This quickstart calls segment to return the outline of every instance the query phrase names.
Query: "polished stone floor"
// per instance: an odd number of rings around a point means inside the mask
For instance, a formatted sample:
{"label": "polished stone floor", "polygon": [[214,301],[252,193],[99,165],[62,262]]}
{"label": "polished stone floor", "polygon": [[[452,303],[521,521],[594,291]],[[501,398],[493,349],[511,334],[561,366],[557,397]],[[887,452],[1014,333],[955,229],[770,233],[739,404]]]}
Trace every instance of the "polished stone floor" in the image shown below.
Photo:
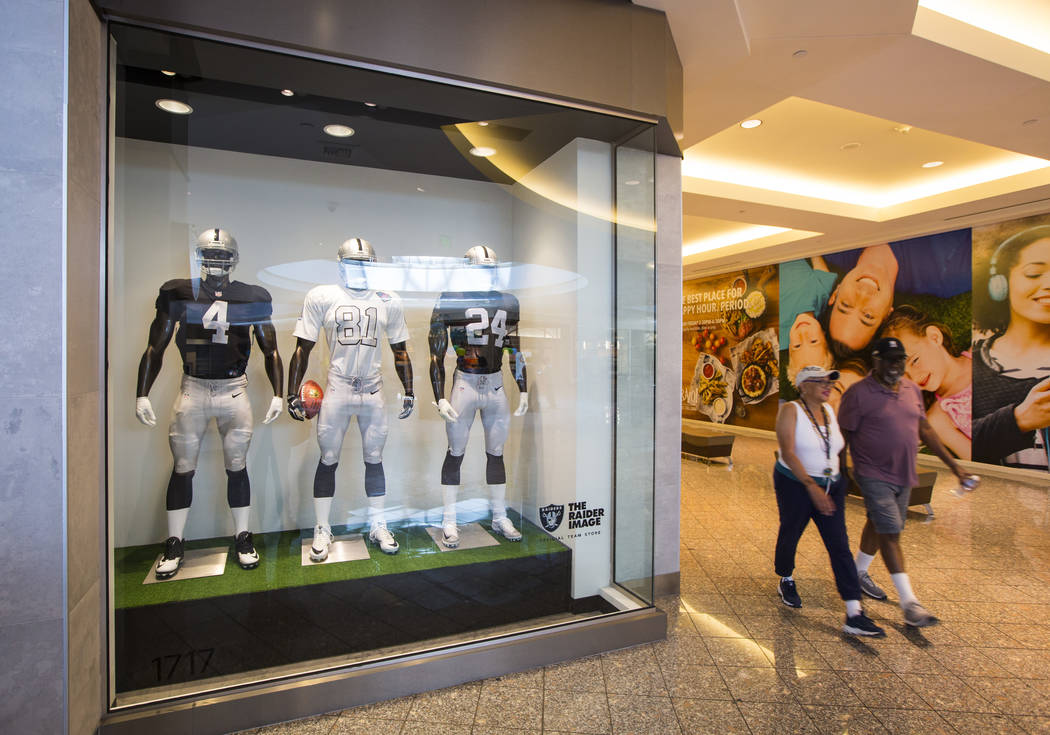
{"label": "polished stone floor", "polygon": [[[444,735],[517,735],[527,733],[630,733],[664,735],[679,733],[1050,733],[1050,512],[1046,486],[987,478],[977,492],[962,498],[952,495],[953,477],[943,472],[933,492],[934,520],[912,512],[902,541],[916,594],[943,624],[920,631],[903,627],[893,591],[888,602],[865,602],[867,613],[888,630],[885,640],[857,640],[840,634],[843,612],[816,529],[808,529],[800,547],[796,577],[804,606],[797,611],[783,607],[776,594],[771,557],[778,523],[770,478],[772,441],[738,438],[734,452],[735,468],[683,461],[681,595],[657,600],[670,618],[668,641],[256,730],[259,735],[440,732]],[[848,500],[847,520],[854,549],[864,517],[860,500]],[[891,592],[893,586],[879,559],[872,566],[872,577]]]}

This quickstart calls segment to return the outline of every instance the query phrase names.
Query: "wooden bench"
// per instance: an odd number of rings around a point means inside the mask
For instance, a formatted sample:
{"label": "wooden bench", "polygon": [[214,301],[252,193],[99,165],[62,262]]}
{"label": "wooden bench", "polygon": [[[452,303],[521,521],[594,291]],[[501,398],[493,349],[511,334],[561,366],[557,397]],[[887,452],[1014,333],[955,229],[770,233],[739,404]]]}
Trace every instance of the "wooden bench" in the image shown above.
{"label": "wooden bench", "polygon": [[[937,471],[919,471],[918,476],[918,484],[912,488],[909,501],[909,507],[923,505],[928,519],[932,519],[935,515],[931,505],[932,491],[937,478]],[[852,476],[851,477],[847,493],[862,498],[862,492]]]}
{"label": "wooden bench", "polygon": [[715,458],[726,457],[728,464],[728,468],[732,469],[733,465],[731,454],[735,437],[734,435],[723,435],[700,433],[687,429],[682,431],[682,438],[681,453],[690,458],[709,460]]}

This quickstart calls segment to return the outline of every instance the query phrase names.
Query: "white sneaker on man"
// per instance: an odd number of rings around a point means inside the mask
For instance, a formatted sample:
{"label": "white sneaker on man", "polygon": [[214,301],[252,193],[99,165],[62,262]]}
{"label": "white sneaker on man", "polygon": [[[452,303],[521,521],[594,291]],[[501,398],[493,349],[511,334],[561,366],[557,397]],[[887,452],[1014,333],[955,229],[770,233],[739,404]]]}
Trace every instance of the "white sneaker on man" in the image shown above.
{"label": "white sneaker on man", "polygon": [[522,535],[513,525],[509,518],[505,517],[498,519],[493,519],[492,526],[493,531],[505,537],[507,540],[516,542],[522,540]]}
{"label": "white sneaker on man", "polygon": [[442,543],[446,548],[453,549],[458,547],[460,541],[457,527],[455,523],[444,523],[442,526],[442,530],[443,534]]}
{"label": "white sneaker on man", "polygon": [[162,558],[158,562],[155,571],[156,578],[160,580],[167,579],[175,575],[184,560],[183,540],[177,537],[173,536],[165,540],[165,551]]}
{"label": "white sneaker on man", "polygon": [[329,526],[317,525],[314,530],[314,536],[310,552],[310,557],[313,562],[321,562],[325,560],[329,553],[329,548],[333,540],[331,529]]}
{"label": "white sneaker on man", "polygon": [[377,524],[372,527],[369,534],[369,540],[378,546],[383,553],[390,554],[396,554],[399,550],[399,545],[385,524]]}

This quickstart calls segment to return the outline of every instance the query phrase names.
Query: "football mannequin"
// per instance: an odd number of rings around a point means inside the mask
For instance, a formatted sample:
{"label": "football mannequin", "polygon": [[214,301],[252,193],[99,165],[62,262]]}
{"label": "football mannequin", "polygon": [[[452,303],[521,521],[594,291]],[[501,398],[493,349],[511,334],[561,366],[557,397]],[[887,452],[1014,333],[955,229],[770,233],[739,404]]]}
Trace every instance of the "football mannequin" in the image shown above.
{"label": "football mannequin", "polygon": [[406,419],[413,410],[412,368],[407,347],[408,334],[401,299],[396,293],[368,288],[368,266],[376,260],[373,247],[364,239],[352,238],[342,244],[337,253],[342,284],[316,286],[307,293],[294,333],[298,341],[289,365],[288,410],[292,417],[301,421],[306,417],[298,393],[307,369],[309,354],[323,331],[331,354],[326,390],[318,417],[317,436],[321,454],[315,473],[313,493],[316,522],[310,556],[314,562],[326,560],[332,540],[330,512],[335,490],[335,475],[346,431],[355,415],[361,436],[365,473],[365,492],[368,499],[369,540],[387,554],[396,554],[400,547],[385,523],[385,477],[381,458],[388,432],[382,388],[380,339],[386,337],[394,355],[395,369],[405,391],[398,419]]}
{"label": "football mannequin", "polygon": [[[509,366],[519,389],[519,404],[513,415],[522,417],[528,409],[527,378],[524,357],[520,351],[517,331],[520,311],[516,297],[495,290],[497,256],[491,248],[481,245],[469,249],[464,258],[488,290],[463,292],[445,292],[440,295],[433,311],[429,335],[431,381],[438,412],[446,422],[448,448],[441,472],[442,497],[443,501],[442,542],[448,549],[459,546],[455,507],[461,465],[475,413],[480,413],[484,432],[487,461],[486,480],[489,489],[493,531],[512,541],[520,541],[522,536],[506,515],[506,478],[503,451],[509,428],[510,417],[509,402],[503,387],[502,372],[503,352],[509,353]],[[444,360],[450,338],[457,357],[450,399],[444,398],[445,374]]]}
{"label": "football mannequin", "polygon": [[283,366],[278,352],[270,294],[262,287],[229,280],[240,257],[235,239],[222,228],[207,229],[198,237],[195,253],[200,269],[199,278],[170,280],[161,286],[156,302],[156,315],[149,329],[148,343],[140,361],[137,380],[136,417],[150,428],[158,423],[148,395],[161,369],[163,354],[173,335],[182,359],[183,377],[169,430],[169,444],[175,462],[166,492],[168,534],[164,554],[154,571],[158,580],[176,575],[183,559],[184,530],[192,498],[192,483],[204,434],[214,418],[221,438],[227,479],[227,498],[234,518],[236,559],[243,569],[253,569],[260,563],[248,525],[250,510],[250,488],[245,459],[252,436],[252,417],[245,374],[253,337],[264,357],[265,369],[274,394],[263,422],[269,424],[282,413]]}

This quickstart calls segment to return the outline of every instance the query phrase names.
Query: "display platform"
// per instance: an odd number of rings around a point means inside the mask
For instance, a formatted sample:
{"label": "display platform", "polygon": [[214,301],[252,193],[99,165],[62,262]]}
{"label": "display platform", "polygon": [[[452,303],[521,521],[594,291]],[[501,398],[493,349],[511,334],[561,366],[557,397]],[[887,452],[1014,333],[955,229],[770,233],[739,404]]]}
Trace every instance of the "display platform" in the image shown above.
{"label": "display platform", "polygon": [[[116,687],[121,693],[422,641],[580,609],[588,604],[570,597],[571,550],[534,525],[512,517],[524,536],[520,543],[501,538],[492,546],[441,553],[423,526],[392,528],[402,548],[397,555],[386,555],[368,543],[369,559],[303,567],[300,554],[304,532],[292,531],[255,536],[260,565],[254,570],[241,570],[231,549],[222,576],[180,580],[160,585],[142,585],[142,575],[155,561],[159,545],[116,549],[115,567]],[[217,539],[187,542],[187,549],[215,547]]]}

